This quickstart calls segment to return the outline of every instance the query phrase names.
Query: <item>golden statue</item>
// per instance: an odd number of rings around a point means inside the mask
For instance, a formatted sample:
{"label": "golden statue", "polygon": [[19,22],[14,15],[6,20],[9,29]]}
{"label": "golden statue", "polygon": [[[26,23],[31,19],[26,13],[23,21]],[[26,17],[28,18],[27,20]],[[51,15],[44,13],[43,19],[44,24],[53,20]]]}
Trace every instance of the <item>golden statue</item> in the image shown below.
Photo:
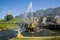
{"label": "golden statue", "polygon": [[23,38],[23,36],[18,30],[17,37],[18,38]]}

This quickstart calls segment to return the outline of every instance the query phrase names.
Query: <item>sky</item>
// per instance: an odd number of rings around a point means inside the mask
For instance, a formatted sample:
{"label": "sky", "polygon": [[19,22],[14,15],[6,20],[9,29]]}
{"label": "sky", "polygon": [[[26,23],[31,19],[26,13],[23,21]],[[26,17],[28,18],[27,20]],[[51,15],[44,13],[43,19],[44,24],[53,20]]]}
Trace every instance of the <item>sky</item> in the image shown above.
{"label": "sky", "polygon": [[39,10],[43,9],[52,8],[60,7],[60,0],[0,0],[0,19],[3,19],[5,15],[9,12],[14,16],[17,16],[23,13],[25,13],[31,1],[32,3],[33,11]]}

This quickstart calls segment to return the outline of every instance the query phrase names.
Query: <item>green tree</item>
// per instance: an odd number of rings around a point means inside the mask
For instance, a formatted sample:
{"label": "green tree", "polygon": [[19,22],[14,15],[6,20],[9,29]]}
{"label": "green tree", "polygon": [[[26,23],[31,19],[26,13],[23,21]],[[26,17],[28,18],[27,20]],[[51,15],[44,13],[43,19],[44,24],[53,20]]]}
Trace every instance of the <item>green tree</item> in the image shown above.
{"label": "green tree", "polygon": [[7,22],[8,21],[14,18],[13,17],[11,14],[7,14],[4,18]]}

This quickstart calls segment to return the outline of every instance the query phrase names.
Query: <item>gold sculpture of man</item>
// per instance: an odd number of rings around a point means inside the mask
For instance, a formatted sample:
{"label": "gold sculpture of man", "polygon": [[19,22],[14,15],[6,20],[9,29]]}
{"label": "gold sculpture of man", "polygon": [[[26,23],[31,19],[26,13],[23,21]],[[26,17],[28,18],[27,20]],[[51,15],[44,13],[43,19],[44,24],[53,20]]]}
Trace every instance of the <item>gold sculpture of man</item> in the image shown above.
{"label": "gold sculpture of man", "polygon": [[17,36],[17,38],[23,38],[23,35],[19,32],[21,31],[18,31]]}

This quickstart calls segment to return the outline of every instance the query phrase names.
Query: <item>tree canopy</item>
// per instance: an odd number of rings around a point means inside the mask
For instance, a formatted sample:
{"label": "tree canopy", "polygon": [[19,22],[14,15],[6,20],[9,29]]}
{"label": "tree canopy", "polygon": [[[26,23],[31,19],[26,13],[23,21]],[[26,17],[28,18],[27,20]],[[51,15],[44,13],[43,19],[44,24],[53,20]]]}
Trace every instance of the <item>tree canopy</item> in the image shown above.
{"label": "tree canopy", "polygon": [[10,15],[7,14],[4,18],[7,22],[8,21],[12,19],[13,19],[13,17],[10,13]]}

